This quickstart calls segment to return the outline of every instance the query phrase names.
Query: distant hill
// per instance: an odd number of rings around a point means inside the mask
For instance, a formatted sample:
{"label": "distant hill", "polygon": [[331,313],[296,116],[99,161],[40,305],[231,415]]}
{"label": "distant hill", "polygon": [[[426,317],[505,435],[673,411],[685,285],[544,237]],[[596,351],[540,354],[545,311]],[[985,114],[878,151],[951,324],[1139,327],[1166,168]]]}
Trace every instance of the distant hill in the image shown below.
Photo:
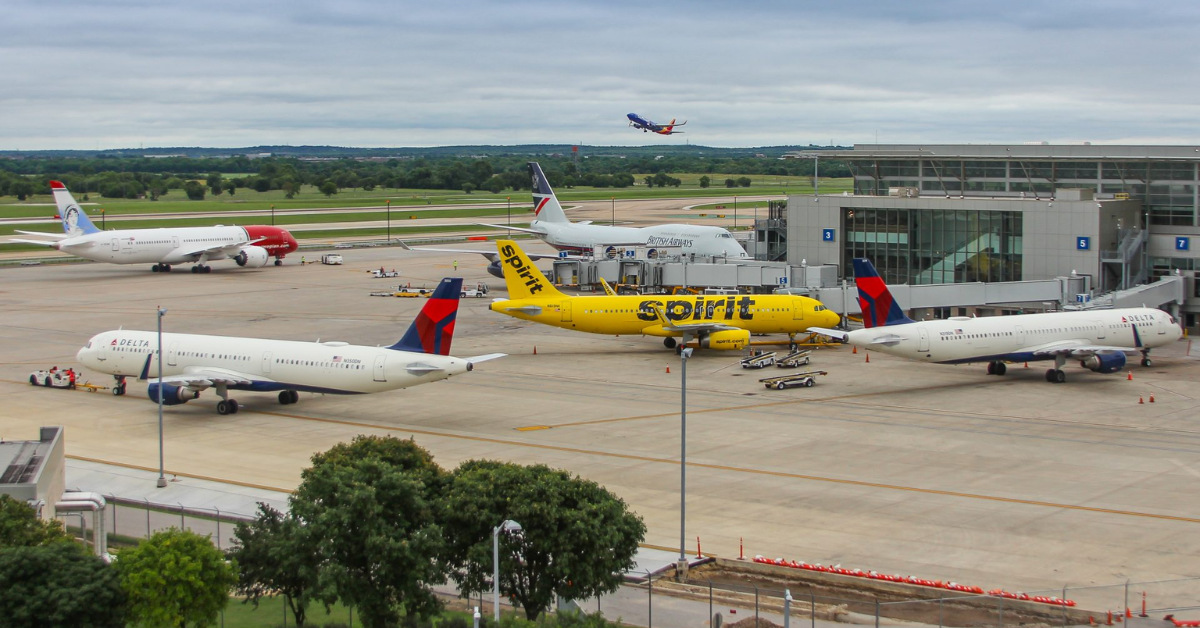
{"label": "distant hill", "polygon": [[[502,146],[486,145],[468,146],[369,148],[326,146],[260,146],[232,148],[170,147],[139,149],[135,148],[100,150],[40,150],[0,151],[0,158],[91,158],[102,157],[122,158],[156,156],[182,156],[192,158],[209,158],[245,155],[256,156],[268,154],[280,157],[370,157],[423,158],[518,156],[571,156],[573,144],[531,144]],[[627,157],[668,156],[752,157],[758,155],[773,158],[795,150],[844,150],[849,147],[802,145],[739,148],[723,148],[681,144],[672,146],[657,145],[647,146],[598,146],[578,145],[579,156]]]}

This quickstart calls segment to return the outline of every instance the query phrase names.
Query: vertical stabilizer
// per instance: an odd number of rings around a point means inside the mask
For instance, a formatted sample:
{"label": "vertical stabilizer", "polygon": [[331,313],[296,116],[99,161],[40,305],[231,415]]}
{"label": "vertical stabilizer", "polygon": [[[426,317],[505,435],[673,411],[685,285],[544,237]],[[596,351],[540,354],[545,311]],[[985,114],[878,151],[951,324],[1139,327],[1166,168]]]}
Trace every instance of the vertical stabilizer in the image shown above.
{"label": "vertical stabilizer", "polygon": [[864,258],[854,258],[853,263],[856,285],[858,292],[858,301],[866,328],[912,323],[914,322],[905,315],[871,262]]}
{"label": "vertical stabilizer", "polygon": [[529,162],[528,165],[531,178],[535,216],[535,220],[556,223],[570,223],[565,214],[545,176],[537,162]]}
{"label": "vertical stabilizer", "polygon": [[90,220],[76,202],[63,183],[53,180],[49,182],[58,209],[58,213],[64,232],[70,236],[76,236],[100,232]]}
{"label": "vertical stabilizer", "polygon": [[396,350],[441,355],[449,355],[457,311],[462,290],[462,278],[446,278],[441,281],[401,340],[388,348]]}
{"label": "vertical stabilizer", "polygon": [[565,296],[555,288],[514,241],[510,240],[497,240],[496,244],[500,257],[500,263],[509,294],[509,299],[523,299],[561,297]]}

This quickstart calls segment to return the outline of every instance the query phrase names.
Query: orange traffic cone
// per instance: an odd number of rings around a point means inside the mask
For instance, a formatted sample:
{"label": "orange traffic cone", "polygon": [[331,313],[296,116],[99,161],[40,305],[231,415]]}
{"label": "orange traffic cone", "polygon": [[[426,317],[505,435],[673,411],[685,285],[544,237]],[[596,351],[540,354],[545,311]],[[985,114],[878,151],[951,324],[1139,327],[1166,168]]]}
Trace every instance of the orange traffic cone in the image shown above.
{"label": "orange traffic cone", "polygon": [[533,355],[537,355],[537,350],[535,345],[533,348]]}
{"label": "orange traffic cone", "polygon": [[1153,393],[1152,392],[1149,396],[1149,402],[1154,404],[1155,400]]}
{"label": "orange traffic cone", "polygon": [[1141,396],[1139,396],[1139,404],[1144,404],[1144,398]]}
{"label": "orange traffic cone", "polygon": [[1028,362],[1025,362],[1024,364],[1024,368],[1029,368]]}
{"label": "orange traffic cone", "polygon": [[857,346],[854,346],[852,352],[852,354],[857,354]]}
{"label": "orange traffic cone", "polygon": [[865,363],[869,363],[870,362],[869,353],[868,351],[866,354],[865,361]]}
{"label": "orange traffic cone", "polygon": [[1132,381],[1133,379],[1132,375],[1132,371],[1128,371],[1127,379],[1128,381]]}
{"label": "orange traffic cone", "polygon": [[669,366],[667,366],[665,371],[668,375],[671,371]]}

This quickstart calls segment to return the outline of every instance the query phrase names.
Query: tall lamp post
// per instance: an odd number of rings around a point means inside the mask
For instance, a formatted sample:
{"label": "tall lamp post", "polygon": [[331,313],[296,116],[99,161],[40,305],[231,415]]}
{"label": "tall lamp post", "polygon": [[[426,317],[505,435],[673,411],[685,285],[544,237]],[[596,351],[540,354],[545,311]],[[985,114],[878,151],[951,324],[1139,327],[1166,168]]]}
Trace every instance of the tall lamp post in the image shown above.
{"label": "tall lamp post", "polygon": [[102,220],[102,231],[107,229],[106,228],[106,213],[104,208],[100,208],[99,210],[101,214]]}
{"label": "tall lamp post", "polygon": [[689,337],[685,333],[682,338],[682,347],[680,351],[681,363],[681,470],[680,515],[680,549],[679,562],[686,564],[685,546],[686,498],[686,367],[687,361],[692,353],[692,349],[686,347]]}
{"label": "tall lamp post", "polygon": [[386,211],[387,215],[387,233],[386,237],[389,243],[390,241],[390,199],[385,201],[387,209]]}
{"label": "tall lamp post", "polygon": [[159,447],[159,475],[156,485],[159,489],[167,486],[164,473],[164,464],[163,409],[164,393],[162,381],[163,375],[162,350],[162,317],[167,313],[167,309],[160,306],[157,309],[157,343],[158,381],[157,389],[158,393],[158,425]]}
{"label": "tall lamp post", "polygon": [[499,562],[498,539],[500,531],[513,534],[517,534],[521,532],[522,528],[520,524],[511,520],[506,520],[493,529],[493,564],[494,568],[493,577],[493,598],[494,618],[498,625],[500,619],[499,600]]}
{"label": "tall lamp post", "polygon": [[271,215],[271,223],[273,227],[275,224],[275,205],[271,203],[270,207]]}
{"label": "tall lamp post", "polygon": [[737,227],[737,197],[734,195],[733,209],[734,227],[735,231]]}
{"label": "tall lamp post", "polygon": [[611,197],[612,205],[612,223],[614,227],[615,225],[615,197]]}
{"label": "tall lamp post", "polygon": [[511,229],[511,197],[506,195],[506,203],[507,227]]}

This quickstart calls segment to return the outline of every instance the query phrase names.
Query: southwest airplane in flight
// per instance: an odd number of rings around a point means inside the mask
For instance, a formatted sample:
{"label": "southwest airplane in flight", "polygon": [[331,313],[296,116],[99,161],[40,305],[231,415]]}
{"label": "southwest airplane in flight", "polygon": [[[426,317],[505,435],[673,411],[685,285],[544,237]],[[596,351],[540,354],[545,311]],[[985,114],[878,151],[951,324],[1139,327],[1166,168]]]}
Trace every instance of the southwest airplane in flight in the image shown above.
{"label": "southwest airplane in flight", "polygon": [[1126,354],[1141,354],[1143,367],[1151,366],[1150,349],[1172,343],[1181,337],[1181,329],[1171,315],[1158,309],[1133,308],[971,318],[963,317],[917,322],[906,317],[869,260],[860,258],[852,260],[865,328],[848,332],[834,329],[815,329],[811,330],[857,346],[915,360],[946,364],[988,362],[988,374],[1005,375],[1007,362],[1054,360],[1054,367],[1045,372],[1047,382],[1062,383],[1067,379],[1063,367],[1068,359],[1079,361],[1082,367],[1101,373],[1114,373],[1126,367]]}
{"label": "southwest airplane in flight", "polygon": [[[640,246],[648,248],[648,256],[655,257],[657,247],[699,256],[741,259],[750,256],[728,231],[720,227],[679,224],[666,224],[640,228],[593,225],[588,221],[573,223],[568,220],[549,183],[537,162],[528,162],[532,183],[535,218],[528,229],[481,223],[485,226],[529,233],[535,235],[559,251],[592,256],[597,246]],[[411,250],[481,254],[490,261],[488,272],[497,277],[504,278],[500,259],[494,252],[468,249],[422,248]],[[556,255],[531,254],[532,259],[560,258]]]}
{"label": "southwest airplane in flight", "polygon": [[272,226],[228,227],[224,226],[141,229],[123,229],[100,231],[89,219],[63,184],[58,181],[49,181],[65,234],[17,231],[22,234],[41,236],[51,240],[13,239],[9,241],[46,246],[72,255],[99,262],[122,264],[154,263],[150,268],[155,272],[170,272],[173,264],[191,263],[193,273],[209,273],[212,268],[206,262],[230,258],[242,267],[262,268],[273,256],[278,267],[287,253],[297,250],[297,242],[287,230]]}
{"label": "southwest airplane in flight", "polygon": [[629,121],[629,126],[643,130],[643,132],[652,132],[663,135],[680,134],[684,132],[674,130],[674,126],[682,126],[686,124],[686,121],[677,124],[673,118],[670,123],[666,125],[660,125],[646,119],[635,113],[628,113],[627,117]]}
{"label": "southwest airplane in flight", "polygon": [[663,337],[666,348],[680,348],[676,338],[696,339],[702,349],[740,350],[749,344],[751,334],[783,333],[792,337],[813,327],[836,326],[840,317],[812,298],[788,295],[684,295],[659,297],[644,295],[612,296],[570,296],[557,291],[513,240],[497,240],[497,246],[510,298],[494,300],[489,309],[516,318],[567,329],[605,335],[645,335]]}
{"label": "southwest airplane in flight", "polygon": [[357,346],[341,342],[304,342],[250,338],[164,333],[162,340],[166,352],[162,380],[150,375],[158,375],[157,340],[155,331],[114,330],[95,335],[77,354],[78,359],[85,367],[116,376],[115,396],[125,394],[125,378],[131,376],[150,381],[147,396],[156,403],[161,389],[164,405],[178,405],[199,397],[200,392],[212,387],[221,398],[216,407],[218,414],[237,414],[239,403],[228,396],[229,391],[278,392],[279,404],[297,403],[301,391],[328,394],[359,394],[389,391],[440,380],[473,370],[473,364],[505,356],[495,353],[462,359],[449,356],[462,282],[461,278],[444,278],[403,337],[388,347]]}

